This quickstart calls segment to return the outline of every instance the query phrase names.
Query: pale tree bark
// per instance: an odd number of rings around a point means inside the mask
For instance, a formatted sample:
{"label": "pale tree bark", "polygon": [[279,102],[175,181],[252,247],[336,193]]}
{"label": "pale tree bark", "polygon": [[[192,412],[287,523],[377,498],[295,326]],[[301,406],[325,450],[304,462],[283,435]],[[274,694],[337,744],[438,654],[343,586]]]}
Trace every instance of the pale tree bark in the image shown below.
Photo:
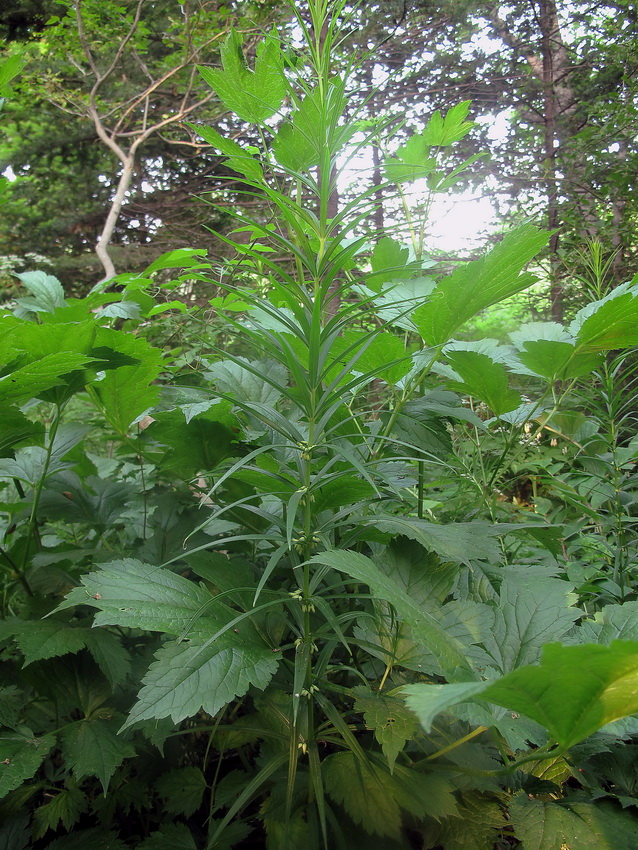
{"label": "pale tree bark", "polygon": [[[213,99],[213,92],[197,100],[194,96],[195,70],[194,65],[203,49],[226,34],[222,30],[195,47],[189,39],[180,62],[162,76],[153,79],[142,59],[133,51],[134,57],[148,79],[148,84],[117,110],[111,109],[101,112],[98,99],[101,88],[115,73],[121,60],[138,29],[145,0],[138,0],[128,31],[114,48],[113,57],[104,70],[100,69],[87,37],[82,10],[82,0],[75,0],[74,5],[79,37],[83,52],[94,80],[87,103],[83,105],[84,113],[93,123],[98,138],[119,159],[121,170],[117,186],[96,247],[96,253],[104,269],[103,282],[116,277],[116,270],[109,252],[109,247],[134,175],[140,148],[151,137],[171,125],[180,123],[191,113]],[[189,80],[177,110],[155,122],[149,120],[153,96],[186,67],[191,67]],[[186,18],[184,27],[188,27],[188,3],[182,7]],[[132,119],[134,124],[133,129],[129,126]],[[114,117],[119,110],[119,118]]]}

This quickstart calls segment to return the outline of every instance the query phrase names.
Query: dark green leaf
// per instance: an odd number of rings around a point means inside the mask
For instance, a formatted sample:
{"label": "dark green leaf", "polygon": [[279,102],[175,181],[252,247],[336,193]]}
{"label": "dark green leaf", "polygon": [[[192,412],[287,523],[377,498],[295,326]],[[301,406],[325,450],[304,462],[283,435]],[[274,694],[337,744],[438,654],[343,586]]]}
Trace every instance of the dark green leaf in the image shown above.
{"label": "dark green leaf", "polygon": [[62,734],[64,759],[78,781],[87,776],[98,776],[105,793],[115,770],[125,758],[129,758],[135,756],[135,748],[116,733],[121,723],[115,719],[87,719],[75,723],[67,727]]}
{"label": "dark green leaf", "polygon": [[201,769],[192,766],[177,769],[163,775],[154,784],[160,796],[164,798],[163,808],[173,814],[182,814],[189,817],[200,807],[207,784]]}
{"label": "dark green leaf", "polygon": [[49,802],[36,809],[33,819],[33,834],[36,839],[41,837],[50,830],[55,830],[60,822],[67,831],[78,821],[80,817],[88,808],[88,801],[84,793],[77,788],[69,787],[54,795]]}
{"label": "dark green leaf", "polygon": [[55,739],[52,735],[39,738],[26,738],[17,734],[5,734],[0,736],[0,799],[19,786],[23,781],[32,777],[38,769],[43,760],[55,743]]}
{"label": "dark green leaf", "polygon": [[179,823],[173,824],[166,824],[162,826],[150,836],[137,846],[137,850],[197,850],[194,840],[190,831],[186,825]]}

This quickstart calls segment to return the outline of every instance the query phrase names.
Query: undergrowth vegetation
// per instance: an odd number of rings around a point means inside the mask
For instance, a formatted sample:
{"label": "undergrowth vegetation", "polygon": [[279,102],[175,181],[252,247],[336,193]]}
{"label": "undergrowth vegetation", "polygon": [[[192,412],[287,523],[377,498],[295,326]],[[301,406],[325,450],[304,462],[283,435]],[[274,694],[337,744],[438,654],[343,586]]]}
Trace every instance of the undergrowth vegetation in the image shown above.
{"label": "undergrowth vegetation", "polygon": [[[1,531],[0,848],[199,850],[211,848],[379,848],[636,850],[638,663],[636,411],[638,283],[597,291],[567,326],[539,321],[522,325],[504,342],[461,340],[465,323],[537,282],[529,267],[550,236],[529,223],[509,233],[481,258],[440,276],[422,253],[423,214],[410,208],[411,185],[426,179],[429,193],[446,192],[471,161],[450,165],[449,150],[471,130],[468,102],[454,106],[414,132],[392,119],[362,120],[349,109],[351,66],[332,67],[336,44],[348,36],[342,5],[313,0],[308,17],[297,13],[304,52],[282,46],[275,31],[263,37],[253,71],[244,64],[241,35],[231,32],[223,51],[223,69],[200,71],[227,108],[258,129],[264,144],[259,152],[195,125],[241,179],[246,197],[262,201],[264,214],[251,218],[237,210],[236,260],[214,269],[197,248],[164,255],[141,276],[122,275],[79,299],[66,298],[57,279],[40,271],[21,274],[22,294],[1,316],[0,441]],[[380,139],[386,151],[383,189],[400,200],[408,219],[391,235],[367,227],[377,202],[376,187],[333,209],[333,192],[349,158]],[[182,307],[180,286],[216,285],[210,312]]]}

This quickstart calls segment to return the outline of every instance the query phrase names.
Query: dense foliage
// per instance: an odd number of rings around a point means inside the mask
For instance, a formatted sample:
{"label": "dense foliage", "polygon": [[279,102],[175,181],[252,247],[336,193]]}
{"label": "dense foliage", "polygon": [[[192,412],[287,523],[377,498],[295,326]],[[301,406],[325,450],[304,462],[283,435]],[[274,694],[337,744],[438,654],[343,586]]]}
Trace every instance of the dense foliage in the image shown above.
{"label": "dense foliage", "polygon": [[[342,49],[349,23],[346,4],[317,1],[296,16],[304,47],[284,45],[274,28],[260,40],[252,68],[245,62],[242,36],[232,28],[223,43],[220,68],[200,67],[201,78],[261,143],[259,150],[194,120],[190,129],[217,150],[241,189],[233,233],[223,237],[230,259],[217,265],[199,248],[177,248],[144,269],[96,284],[85,297],[69,298],[57,278],[40,270],[22,273],[18,298],[1,313],[0,438],[2,617],[0,624],[0,847],[22,848],[344,848],[368,847],[461,850],[590,848],[636,848],[638,671],[636,367],[631,349],[638,344],[638,280],[607,290],[604,256],[596,243],[589,249],[589,301],[569,322],[522,323],[505,342],[465,339],[466,323],[538,282],[537,258],[552,234],[528,223],[511,230],[480,258],[447,271],[426,257],[421,236],[432,198],[447,191],[477,160],[453,155],[474,130],[466,101],[436,112],[416,129],[380,111],[371,122],[365,100],[354,96],[362,59]],[[350,158],[367,147],[385,151],[379,180],[336,206],[335,190]],[[406,218],[393,232],[372,229],[380,194],[394,199]],[[217,289],[205,309],[184,306],[184,293],[212,285]],[[427,203],[409,206],[417,180],[426,185]]]}

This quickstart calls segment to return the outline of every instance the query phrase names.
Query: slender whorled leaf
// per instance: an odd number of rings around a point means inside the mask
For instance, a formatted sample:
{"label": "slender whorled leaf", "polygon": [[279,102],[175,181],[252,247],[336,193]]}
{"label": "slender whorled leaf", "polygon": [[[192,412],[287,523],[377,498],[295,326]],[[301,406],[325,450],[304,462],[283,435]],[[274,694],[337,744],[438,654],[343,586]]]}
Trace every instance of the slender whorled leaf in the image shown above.
{"label": "slender whorled leaf", "polygon": [[590,645],[572,646],[549,644],[544,647],[540,665],[521,667],[492,682],[439,685],[416,684],[405,689],[408,704],[418,715],[427,729],[439,711],[470,698],[478,698],[526,715],[541,724],[562,749],[567,749],[612,721],[638,712],[638,643],[615,641],[609,646]]}
{"label": "slender whorled leaf", "polygon": [[457,329],[481,310],[518,292],[535,282],[536,278],[532,273],[521,274],[524,267],[547,243],[550,234],[529,225],[524,225],[509,234],[484,257],[458,268],[450,275],[439,282],[429,301],[417,309],[412,317],[424,341],[431,346],[446,343]]}

